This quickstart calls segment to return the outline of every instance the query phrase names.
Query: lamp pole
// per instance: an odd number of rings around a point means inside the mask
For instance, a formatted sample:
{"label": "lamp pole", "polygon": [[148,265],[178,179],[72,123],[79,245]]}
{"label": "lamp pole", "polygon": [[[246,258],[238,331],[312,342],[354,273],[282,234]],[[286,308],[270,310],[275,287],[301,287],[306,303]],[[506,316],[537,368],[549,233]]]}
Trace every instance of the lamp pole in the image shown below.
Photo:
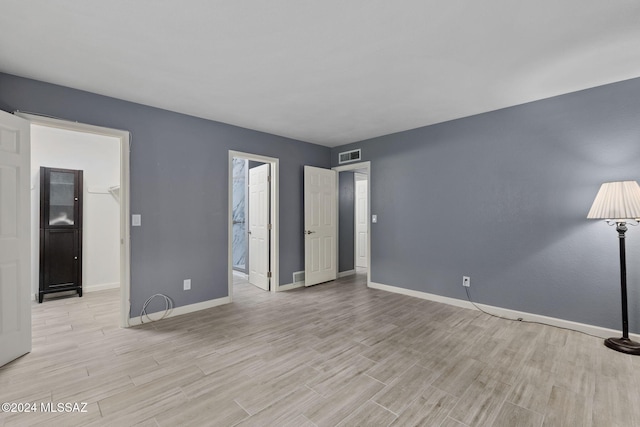
{"label": "lamp pole", "polygon": [[622,315],[623,339],[629,339],[628,314],[627,294],[626,271],[626,261],[625,238],[625,233],[627,229],[625,222],[618,222],[616,230],[618,231],[619,237],[619,241],[621,285]]}
{"label": "lamp pole", "polygon": [[611,349],[621,352],[634,355],[640,355],[640,343],[634,341],[629,338],[627,292],[626,267],[625,238],[625,232],[627,231],[626,222],[618,220],[616,229],[618,233],[620,253],[620,266],[621,288],[622,318],[622,338],[607,338],[604,342],[605,346]]}
{"label": "lamp pole", "polygon": [[629,338],[627,287],[625,243],[625,234],[627,230],[627,221],[640,218],[640,185],[635,181],[619,181],[615,182],[606,182],[602,184],[587,216],[590,219],[604,219],[611,227],[615,222],[619,240],[620,273],[622,315],[622,338],[607,338],[604,342],[605,346],[611,349],[628,354],[640,355],[640,343],[634,341]]}

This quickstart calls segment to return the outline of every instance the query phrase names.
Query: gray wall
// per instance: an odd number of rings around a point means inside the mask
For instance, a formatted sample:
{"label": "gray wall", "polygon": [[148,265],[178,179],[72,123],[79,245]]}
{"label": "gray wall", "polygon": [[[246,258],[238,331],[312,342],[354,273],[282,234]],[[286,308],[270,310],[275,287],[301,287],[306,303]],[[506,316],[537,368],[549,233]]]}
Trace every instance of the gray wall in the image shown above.
{"label": "gray wall", "polygon": [[339,173],[339,266],[338,272],[350,271],[354,269],[354,228],[355,188],[354,172],[345,171]]}
{"label": "gray wall", "polygon": [[[338,152],[360,147],[364,161],[371,160],[371,214],[378,214],[378,223],[371,226],[371,279],[375,282],[461,299],[466,298],[461,282],[463,274],[471,276],[471,297],[482,303],[617,329],[621,328],[617,232],[602,221],[587,220],[586,215],[602,182],[616,180],[640,180],[640,78],[396,134],[332,149],[332,163],[336,166]],[[640,332],[640,227],[629,227],[627,242],[630,324],[631,331]]]}
{"label": "gray wall", "polygon": [[[18,110],[43,114],[84,123],[132,131],[131,166],[131,212],[142,214],[142,227],[131,227],[131,312],[134,317],[139,314],[144,301],[155,293],[166,293],[180,306],[227,296],[228,153],[229,149],[280,158],[280,284],[291,283],[293,271],[303,270],[303,164],[329,168],[330,158],[328,148],[106,97],[94,94],[0,73],[0,110],[11,111]],[[182,291],[182,281],[186,278],[192,278],[192,291]]]}

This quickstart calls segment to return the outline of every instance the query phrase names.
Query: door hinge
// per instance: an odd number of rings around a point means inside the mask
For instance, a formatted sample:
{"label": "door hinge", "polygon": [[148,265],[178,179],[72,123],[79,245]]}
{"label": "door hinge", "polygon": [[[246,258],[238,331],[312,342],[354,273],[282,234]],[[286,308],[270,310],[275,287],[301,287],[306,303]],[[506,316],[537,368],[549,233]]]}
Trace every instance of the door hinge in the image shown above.
{"label": "door hinge", "polygon": [[269,174],[267,177],[267,181],[270,182],[271,182],[271,177]]}
{"label": "door hinge", "polygon": [[268,230],[272,230],[272,224],[268,224]]}
{"label": "door hinge", "polygon": [[272,274],[269,270],[269,272],[267,272],[267,278],[272,278]]}

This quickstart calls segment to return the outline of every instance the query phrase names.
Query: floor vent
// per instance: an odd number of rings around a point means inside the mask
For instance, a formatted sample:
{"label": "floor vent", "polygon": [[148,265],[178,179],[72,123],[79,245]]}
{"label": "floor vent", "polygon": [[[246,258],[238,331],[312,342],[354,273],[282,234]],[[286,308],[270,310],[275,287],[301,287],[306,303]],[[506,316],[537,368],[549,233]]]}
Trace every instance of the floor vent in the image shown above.
{"label": "floor vent", "polygon": [[341,164],[360,160],[361,158],[361,149],[356,149],[354,150],[347,151],[345,152],[339,153],[339,163]]}
{"label": "floor vent", "polygon": [[305,281],[305,272],[303,271],[293,272],[293,283],[301,283]]}

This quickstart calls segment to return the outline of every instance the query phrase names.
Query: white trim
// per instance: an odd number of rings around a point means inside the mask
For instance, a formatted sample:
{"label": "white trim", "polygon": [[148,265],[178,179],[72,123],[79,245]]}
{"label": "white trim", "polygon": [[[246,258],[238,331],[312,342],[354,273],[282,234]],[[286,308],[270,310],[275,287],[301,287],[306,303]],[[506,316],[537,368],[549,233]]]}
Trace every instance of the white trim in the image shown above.
{"label": "white trim", "polygon": [[[211,308],[230,303],[231,301],[231,296],[215,299],[173,308],[165,317],[165,319],[195,312]],[[136,326],[142,324],[140,316],[130,318],[129,326]],[[153,314],[158,313],[163,313],[163,311],[161,310],[157,312],[149,313],[149,317],[153,318]],[[145,318],[144,323],[152,323]]]}
{"label": "white trim", "polygon": [[296,283],[292,283],[284,285],[280,285],[279,287],[279,291],[286,291],[298,288],[306,287],[304,286],[304,282],[298,282]]}
{"label": "white trim", "polygon": [[103,283],[105,284],[88,285],[83,287],[83,292],[87,293],[100,291],[120,288],[120,283]]}
{"label": "white trim", "polygon": [[233,184],[233,158],[238,158],[266,163],[270,164],[271,183],[270,192],[270,219],[272,226],[270,242],[270,270],[272,274],[270,282],[270,292],[277,292],[280,290],[279,281],[279,159],[271,157],[249,153],[229,150],[228,157],[228,264],[228,290],[229,302],[232,302],[233,290],[233,256],[232,252],[233,240],[232,234]]}
{"label": "white trim", "polygon": [[129,326],[130,292],[130,147],[131,135],[128,131],[109,128],[31,114],[17,111],[16,115],[24,118],[35,124],[68,130],[115,137],[120,139],[120,260],[120,326],[125,328]]}
{"label": "white trim", "polygon": [[[567,320],[530,313],[513,310],[489,305],[476,303],[481,309],[496,315],[513,319],[521,319],[527,321],[540,322],[552,326],[570,329],[605,338],[612,336],[621,336],[621,331],[611,329]],[[423,299],[446,304],[466,309],[479,310],[473,304],[468,301],[434,294],[387,285],[373,282],[369,282],[368,287],[385,291]],[[640,334],[629,334],[630,338],[636,340],[640,340]]]}
{"label": "white trim", "polygon": [[[371,287],[371,272],[372,268],[371,261],[371,220],[370,222],[371,214],[371,190],[372,172],[370,160],[365,162],[353,163],[352,164],[334,167],[332,169],[339,173],[339,172],[355,170],[366,170],[366,174],[368,179],[367,194],[368,229],[367,242],[367,285]],[[336,265],[339,265],[339,249],[336,253]],[[336,205],[340,204],[338,199]],[[339,190],[336,196],[339,197]],[[338,176],[337,182],[339,182],[339,178]],[[355,266],[355,258],[354,260],[354,268]],[[339,234],[337,239],[339,241]]]}
{"label": "white trim", "polygon": [[[106,283],[104,284],[100,284],[87,286],[83,286],[83,293],[88,293],[101,291],[120,288],[120,283]],[[32,301],[38,301],[38,292],[32,294]],[[68,291],[71,295],[75,294],[75,291]]]}
{"label": "white trim", "polygon": [[[120,283],[107,283],[103,284],[85,286],[83,284],[83,293],[88,293],[121,288],[120,287]],[[38,301],[38,292],[35,292],[32,296],[31,301]],[[77,296],[76,291],[67,291],[70,296]],[[60,293],[60,295],[64,295],[66,293]],[[56,295],[54,294],[48,294],[51,295]]]}
{"label": "white trim", "polygon": [[341,272],[338,273],[338,278],[341,278],[353,275],[356,273],[356,270],[354,269],[350,270],[349,270]]}

